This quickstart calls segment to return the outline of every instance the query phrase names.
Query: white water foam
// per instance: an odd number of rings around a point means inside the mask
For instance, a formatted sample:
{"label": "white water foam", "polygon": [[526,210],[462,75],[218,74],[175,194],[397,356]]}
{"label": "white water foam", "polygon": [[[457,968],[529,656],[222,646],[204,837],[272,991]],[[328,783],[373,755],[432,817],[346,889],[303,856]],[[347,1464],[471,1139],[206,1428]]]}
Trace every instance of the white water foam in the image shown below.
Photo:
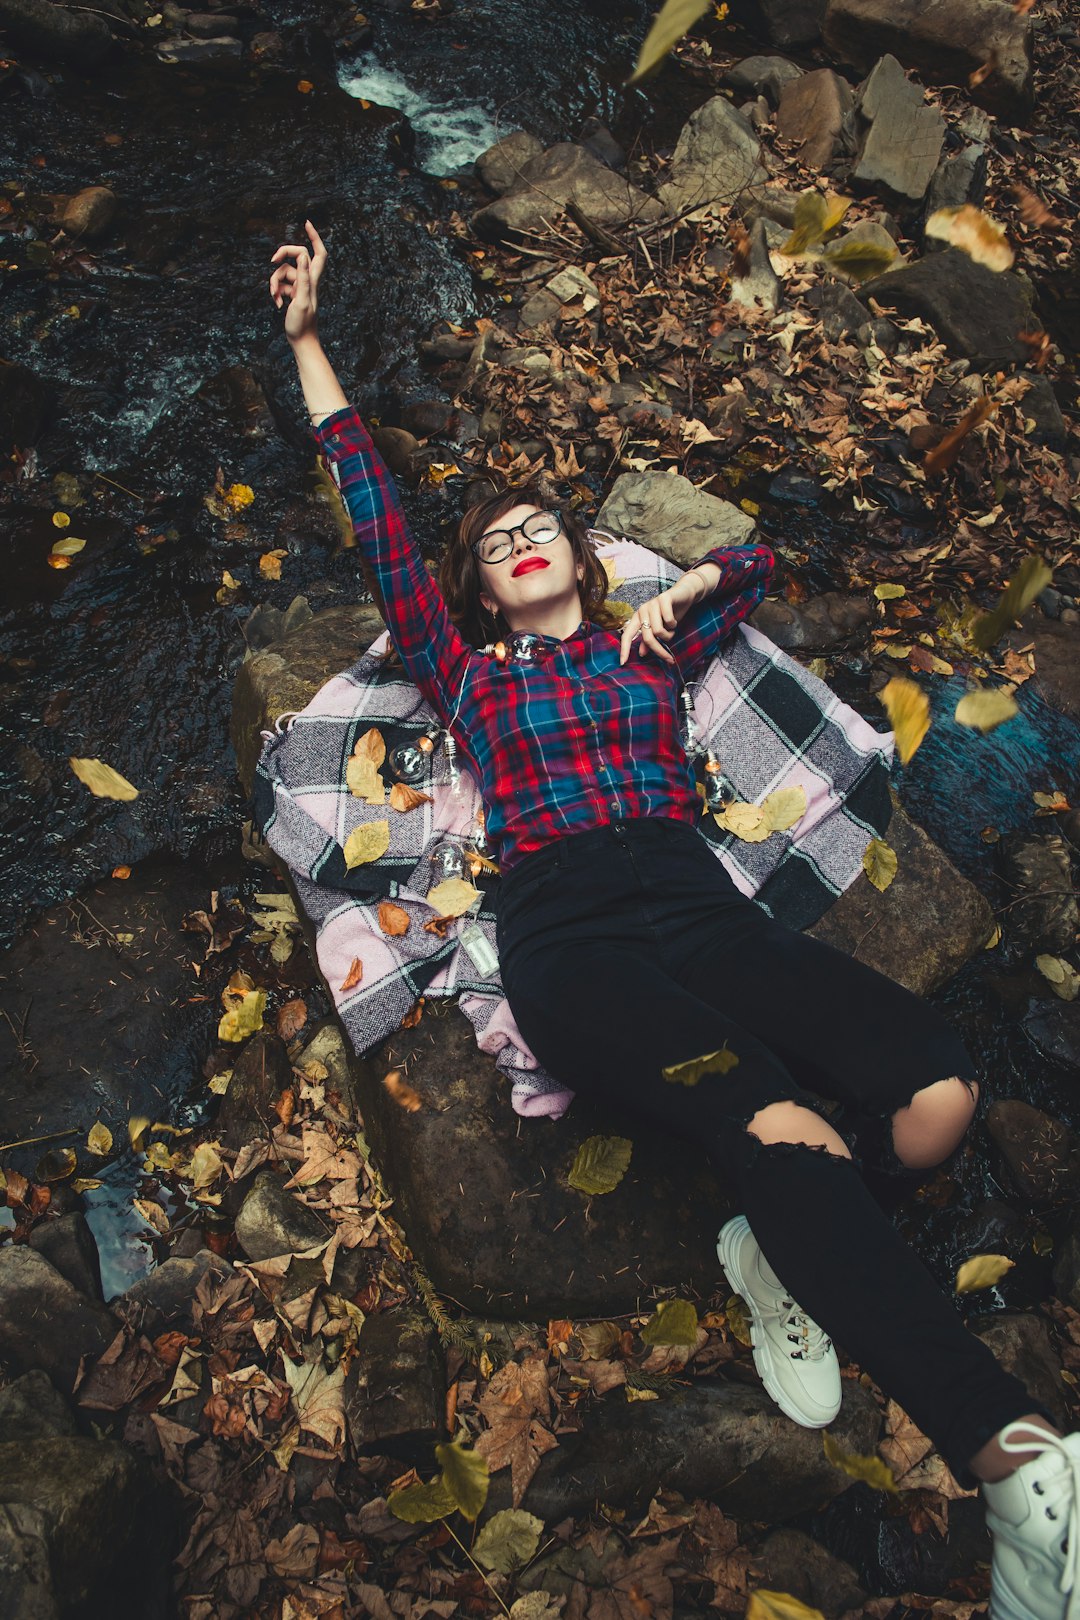
{"label": "white water foam", "polygon": [[444,177],[473,162],[480,153],[519,126],[501,117],[497,129],[490,112],[474,103],[435,103],[408,83],[400,74],[366,56],[359,65],[339,71],[339,84],[349,95],[398,110],[407,117],[417,136],[417,158],[422,169],[433,176]]}

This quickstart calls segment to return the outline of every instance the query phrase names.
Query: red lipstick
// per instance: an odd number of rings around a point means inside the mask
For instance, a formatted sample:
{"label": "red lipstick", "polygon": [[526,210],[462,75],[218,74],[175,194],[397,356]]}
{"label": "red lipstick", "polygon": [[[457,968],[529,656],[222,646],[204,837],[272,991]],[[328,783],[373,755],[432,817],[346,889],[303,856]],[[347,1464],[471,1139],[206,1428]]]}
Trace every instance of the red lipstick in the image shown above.
{"label": "red lipstick", "polygon": [[549,566],[546,560],[542,558],[533,557],[529,557],[522,560],[513,570],[512,577],[516,577],[525,572],[537,568],[545,568]]}

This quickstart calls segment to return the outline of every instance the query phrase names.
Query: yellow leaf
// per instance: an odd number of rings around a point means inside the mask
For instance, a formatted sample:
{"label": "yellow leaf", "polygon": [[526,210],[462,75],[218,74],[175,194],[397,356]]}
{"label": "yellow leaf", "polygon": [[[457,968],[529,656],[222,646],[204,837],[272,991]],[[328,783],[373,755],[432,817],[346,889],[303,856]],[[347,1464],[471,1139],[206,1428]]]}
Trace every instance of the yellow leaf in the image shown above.
{"label": "yellow leaf", "polygon": [[1043,954],[1036,957],[1036,966],[1050,984],[1056,995],[1067,1001],[1074,1001],[1080,991],[1080,976],[1067,961],[1049,954]]}
{"label": "yellow leaf", "polygon": [[987,733],[1014,717],[1020,712],[1010,689],[1004,688],[968,692],[959,700],[954,715],[957,723]]}
{"label": "yellow leaf", "polygon": [[426,896],[428,903],[436,909],[438,915],[444,917],[456,917],[464,914],[481,896],[481,892],[462,878],[449,878],[433,887]]}
{"label": "yellow leaf", "polygon": [[930,726],[930,710],[929,701],[923,689],[915,682],[903,677],[893,677],[878,695],[888,714],[895,737],[897,751],[902,763],[908,763],[922,742]]}
{"label": "yellow leaf", "polygon": [[863,869],[872,884],[881,892],[888,888],[895,877],[898,867],[898,859],[894,850],[882,840],[875,838],[870,841],[864,853],[862,863]]}
{"label": "yellow leaf", "polygon": [[745,1620],[825,1620],[820,1610],[808,1606],[789,1594],[765,1589],[758,1589],[749,1594],[748,1604],[745,1614]]}
{"label": "yellow leaf", "polygon": [[823,241],[828,208],[825,197],[816,191],[811,190],[800,194],[796,201],[792,232],[778,250],[785,256],[795,257],[803,253],[814,244]]}
{"label": "yellow leaf", "polygon": [[571,1186],[588,1194],[597,1195],[611,1192],[621,1181],[629,1165],[632,1153],[632,1142],[626,1138],[614,1136],[592,1136],[580,1144],[567,1179]]}
{"label": "yellow leaf", "polygon": [[205,1142],[197,1147],[193,1155],[190,1168],[191,1179],[196,1190],[201,1190],[212,1185],[224,1168],[215,1143]]}
{"label": "yellow leaf", "polygon": [[655,1313],[641,1329],[642,1342],[652,1347],[663,1346],[694,1346],[697,1338],[698,1320],[696,1309],[691,1302],[679,1298],[659,1303]]}
{"label": "yellow leaf", "polygon": [[128,1131],[130,1144],[134,1151],[141,1151],[142,1140],[151,1123],[148,1116],[132,1116],[128,1122]]}
{"label": "yellow leaf", "polygon": [[230,486],[224,493],[223,500],[231,512],[236,513],[251,505],[255,498],[253,489],[249,486],[237,483]]}
{"label": "yellow leaf", "polygon": [[1019,618],[1030,604],[1053,579],[1053,570],[1038,555],[1029,555],[1020,566],[996,605],[990,612],[977,618],[972,626],[970,634],[972,643],[978,651],[985,651],[994,645],[1014,619]]}
{"label": "yellow leaf", "polygon": [[364,733],[355,743],[353,749],[353,756],[370,760],[375,767],[382,767],[386,757],[386,745],[381,730],[373,727]]}
{"label": "yellow leaf", "polygon": [[984,1254],[973,1257],[962,1263],[958,1269],[956,1279],[956,1293],[972,1292],[993,1286],[1000,1281],[1015,1264],[1013,1260],[999,1254]]}
{"label": "yellow leaf", "polygon": [[767,822],[761,806],[736,801],[721,812],[713,812],[713,818],[716,824],[721,830],[730,832],[743,841],[750,842],[764,841],[772,831]]}
{"label": "yellow leaf", "polygon": [[1002,931],[999,925],[995,924],[990,936],[984,944],[983,949],[988,950],[996,947],[1000,942],[1002,938]]}
{"label": "yellow leaf", "polygon": [[161,1235],[167,1235],[170,1229],[169,1219],[163,1208],[152,1200],[136,1198],[133,1202],[134,1207],[147,1222]]}
{"label": "yellow leaf", "polygon": [[72,1179],[72,1188],[79,1193],[100,1188],[104,1184],[100,1178],[88,1177],[77,1177]]}
{"label": "yellow leaf", "polygon": [[665,1080],[688,1086],[696,1085],[705,1076],[711,1074],[725,1074],[738,1065],[739,1058],[725,1046],[719,1050],[673,1065],[663,1067],[661,1072]]}
{"label": "yellow leaf", "polygon": [[346,865],[348,869],[375,861],[385,853],[389,847],[389,823],[385,820],[378,820],[358,826],[347,838],[343,850]]}
{"label": "yellow leaf", "polygon": [[633,84],[659,63],[710,7],[711,0],[667,0],[656,16],[642,45],[634,71],[626,82],[627,86]]}
{"label": "yellow leaf", "polygon": [[113,1144],[112,1132],[103,1124],[97,1123],[90,1130],[88,1134],[87,1145],[89,1152],[99,1156],[104,1156],[111,1151]]}
{"label": "yellow leaf", "polygon": [[55,542],[51,550],[51,556],[70,557],[78,554],[86,545],[86,540],[73,536],[67,536]]}
{"label": "yellow leaf", "polygon": [[457,1510],[457,1502],[447,1489],[441,1477],[429,1484],[415,1483],[393,1492],[386,1498],[386,1505],[393,1515],[406,1523],[428,1523],[448,1516]]}
{"label": "yellow leaf", "polygon": [[288,555],[287,550],[277,549],[262,555],[259,560],[259,569],[263,577],[274,580],[280,580],[282,560]]}
{"label": "yellow leaf", "polygon": [[69,757],[69,763],[75,775],[95,796],[125,801],[131,801],[138,797],[140,791],[110,766],[97,759]]}
{"label": "yellow leaf", "polygon": [[218,1027],[218,1038],[230,1042],[240,1042],[263,1027],[263,1015],[266,1003],[266,990],[259,989],[246,992],[239,1001],[223,1014]]}
{"label": "yellow leaf", "polygon": [[881,1457],[846,1453],[826,1430],[822,1435],[824,1453],[830,1462],[850,1477],[865,1482],[873,1488],[896,1494],[897,1490],[896,1479]]}
{"label": "yellow leaf", "polygon": [[805,790],[802,786],[797,785],[787,788],[779,789],[768,795],[761,805],[765,823],[771,831],[781,831],[789,829],[805,814],[807,806]]}
{"label": "yellow leaf", "polygon": [[872,241],[857,238],[824,248],[823,256],[827,263],[858,282],[864,282],[886,271],[897,256],[896,250]]}
{"label": "yellow leaf", "polygon": [[400,813],[406,813],[418,808],[420,804],[433,802],[431,795],[423,793],[407,784],[401,783],[396,783],[390,788],[389,801],[391,808]]}
{"label": "yellow leaf", "polygon": [[626,1399],[629,1402],[659,1400],[659,1395],[657,1391],[649,1388],[642,1388],[626,1383],[624,1387]]}
{"label": "yellow leaf", "polygon": [[442,1482],[466,1520],[475,1521],[487,1498],[489,1483],[489,1470],[487,1461],[477,1453],[455,1442],[437,1445],[434,1451],[442,1469]]}
{"label": "yellow leaf", "polygon": [[222,585],[225,589],[232,590],[237,590],[241,588],[240,584],[228,570],[224,570],[222,574]]}
{"label": "yellow leaf", "polygon": [[979,263],[994,271],[1008,270],[1014,262],[1014,253],[1007,240],[1003,227],[993,218],[970,203],[957,207],[941,208],[932,213],[924,225],[924,234],[947,241]]}
{"label": "yellow leaf", "polygon": [[789,1594],[765,1589],[757,1589],[749,1594],[749,1599],[745,1614],[745,1620],[825,1620],[820,1610],[808,1606]]}
{"label": "yellow leaf", "polygon": [[874,586],[874,594],[880,600],[888,600],[900,598],[906,595],[906,589],[904,585],[893,583],[882,583]]}
{"label": "yellow leaf", "polygon": [[57,511],[52,514],[52,524],[56,527],[61,529],[66,528],[70,525],[71,520],[68,513],[61,511]]}
{"label": "yellow leaf", "polygon": [[370,758],[354,754],[348,761],[346,768],[346,779],[349,790],[356,797],[371,805],[381,805],[385,803],[385,787],[376,766]]}

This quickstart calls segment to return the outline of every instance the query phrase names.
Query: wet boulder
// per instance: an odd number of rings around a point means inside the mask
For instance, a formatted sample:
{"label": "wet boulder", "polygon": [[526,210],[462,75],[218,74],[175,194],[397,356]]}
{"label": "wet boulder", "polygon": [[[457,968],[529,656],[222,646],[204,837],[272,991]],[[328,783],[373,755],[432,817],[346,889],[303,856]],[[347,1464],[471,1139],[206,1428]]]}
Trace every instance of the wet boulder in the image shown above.
{"label": "wet boulder", "polygon": [[377,609],[367,603],[331,608],[317,615],[317,634],[303,626],[242,664],[235,687],[230,732],[242,784],[250,792],[262,744],[260,731],[285,712],[302,710],[331,676],[349,667],[385,628]]}
{"label": "wet boulder", "polygon": [[236,1238],[248,1260],[258,1262],[283,1254],[300,1254],[326,1243],[332,1232],[332,1226],[298,1197],[286,1189],[283,1177],[269,1169],[259,1173],[245,1199],[236,1221]]}
{"label": "wet boulder", "polygon": [[357,1355],[351,1363],[345,1386],[345,1413],[350,1440],[357,1456],[376,1454],[420,1462],[430,1458],[432,1445],[447,1438],[445,1423],[446,1370],[437,1334],[426,1312],[419,1308],[399,1307],[367,1316],[360,1331]]}
{"label": "wet boulder", "polygon": [[884,309],[898,311],[902,317],[919,316],[929,323],[953,353],[979,364],[1027,359],[1029,348],[1017,335],[1022,331],[1032,332],[1040,326],[1032,308],[1032,296],[1027,284],[1011,271],[991,271],[954,247],[876,276],[869,291]]}
{"label": "wet boulder", "polygon": [[0,450],[6,458],[12,447],[27,448],[35,443],[46,423],[54,398],[53,387],[20,363],[1,360],[0,365]]}
{"label": "wet boulder", "polygon": [[103,237],[114,220],[119,204],[118,196],[109,188],[102,185],[85,188],[67,200],[58,211],[57,221],[67,236],[78,242],[94,242]]}
{"label": "wet boulder", "polygon": [[[1033,110],[1032,19],[994,0],[938,0],[931,6],[920,0],[829,0],[823,23],[824,40],[832,55],[864,72],[884,53],[891,53],[930,83],[967,86],[972,99],[1010,124],[1027,122]],[[990,72],[973,84],[971,75],[990,64]]]}
{"label": "wet boulder", "polygon": [[1070,848],[1057,832],[1040,836],[1025,829],[1017,829],[1002,840],[1001,853],[1004,875],[1015,898],[1006,917],[1006,929],[1009,935],[1028,951],[1052,954],[1071,949],[1080,931],[1080,906],[1073,891]]}
{"label": "wet boulder", "polygon": [[95,1239],[85,1216],[77,1210],[56,1218],[46,1218],[35,1225],[29,1235],[29,1246],[39,1253],[75,1288],[90,1299],[104,1301],[99,1256]]}
{"label": "wet boulder", "polygon": [[805,77],[802,69],[784,57],[776,55],[757,55],[745,58],[726,70],[723,77],[725,83],[739,90],[766,94],[773,106],[782,101],[784,92],[788,85]]}
{"label": "wet boulder", "polygon": [[542,232],[571,205],[587,220],[609,230],[648,225],[664,216],[661,205],[577,144],[562,142],[526,160],[514,184],[497,200],[473,214],[470,226],[481,239],[494,242],[513,241],[520,234]]}
{"label": "wet boulder", "polygon": [[865,627],[872,617],[872,609],[867,597],[827,591],[800,604],[791,604],[780,598],[768,598],[755,611],[749,622],[789,653],[815,655],[831,650]]}
{"label": "wet boulder", "polygon": [[0,27],[14,44],[32,55],[67,64],[84,73],[91,73],[103,66],[114,51],[114,38],[103,16],[68,9],[49,0],[0,0]]}
{"label": "wet boulder", "polygon": [[989,939],[995,921],[988,901],[963,877],[926,833],[909,819],[895,795],[886,839],[898,856],[897,876],[882,894],[863,873],[807,932],[863,962],[920,995],[928,995],[946,983]]}
{"label": "wet boulder", "polygon": [[683,476],[656,472],[628,472],[619,476],[598,515],[597,526],[639,542],[683,568],[700,559],[711,547],[744,545],[754,539],[755,521],[739,508],[704,491]]}
{"label": "wet boulder", "polygon": [[42,1369],[62,1393],[72,1392],[83,1359],[99,1356],[115,1338],[120,1326],[104,1305],[83,1295],[38,1252],[25,1244],[10,1244],[0,1250],[0,1358],[18,1372]]}
{"label": "wet boulder", "polygon": [[0,1442],[0,1562],[4,1614],[23,1620],[63,1620],[74,1615],[139,1615],[142,1620],[164,1620],[172,1611],[169,1588],[173,1536],[167,1499],[143,1460],[117,1442],[64,1434]]}
{"label": "wet boulder", "polygon": [[1023,1031],[1041,1056],[1064,1067],[1080,1073],[1080,1001],[1066,1002],[1050,994],[1046,999],[1032,999],[1022,1020]]}
{"label": "wet boulder", "polygon": [[755,1551],[755,1562],[761,1571],[759,1584],[768,1590],[786,1593],[821,1613],[828,1620],[836,1620],[849,1609],[861,1608],[869,1595],[861,1587],[853,1567],[830,1552],[805,1531],[785,1527],[771,1532]]}
{"label": "wet boulder", "polygon": [[152,1339],[171,1324],[192,1322],[192,1303],[199,1284],[210,1271],[226,1272],[230,1269],[226,1261],[203,1247],[192,1257],[171,1256],[110,1301],[110,1310],[136,1331]]}
{"label": "wet boulder", "polygon": [[74,1434],[76,1430],[74,1419],[66,1402],[43,1371],[35,1369],[22,1375],[0,1390],[0,1436],[5,1444]]}
{"label": "wet boulder", "polygon": [[544,149],[540,140],[526,131],[516,129],[479,155],[475,161],[476,174],[487,189],[502,196],[520,182],[522,169],[528,161],[541,155]]}
{"label": "wet boulder", "polygon": [[695,220],[715,205],[734,205],[743,208],[764,189],[768,176],[760,141],[748,122],[723,95],[713,97],[694,112],[683,127],[672,156],[669,179],[659,188],[659,195],[668,212]]}
{"label": "wet boulder", "polygon": [[1070,1426],[1068,1404],[1064,1396],[1061,1365],[1053,1347],[1046,1319],[1031,1312],[1000,1312],[974,1317],[967,1325],[990,1349],[1001,1366],[1020,1380],[1039,1403],[1046,1406],[1058,1427],[1067,1432]]}
{"label": "wet boulder", "polygon": [[262,1030],[245,1043],[235,1064],[219,1110],[218,1128],[225,1146],[236,1152],[255,1139],[268,1137],[270,1128],[279,1121],[273,1110],[276,1102],[293,1081],[292,1066],[283,1042],[272,1031]]}
{"label": "wet boulder", "polygon": [[1001,1155],[1013,1183],[1032,1205],[1040,1209],[1075,1198],[1080,1187],[1080,1148],[1067,1125],[1018,1098],[994,1101],[987,1113],[986,1129]]}
{"label": "wet boulder", "polygon": [[[677,1491],[688,1499],[707,1497],[728,1516],[771,1524],[820,1508],[855,1483],[826,1459],[819,1432],[797,1425],[782,1414],[758,1384],[702,1380],[653,1401],[626,1402],[619,1391],[610,1392],[588,1416],[579,1434],[560,1436],[560,1445],[544,1457],[519,1506],[550,1523],[591,1510],[597,1499],[616,1506],[645,1507],[659,1488]],[[842,1409],[828,1431],[844,1452],[873,1454],[880,1429],[880,1411],[870,1392],[854,1381],[845,1380]],[[494,1476],[483,1518],[509,1505],[509,1483],[506,1473]],[[542,1561],[531,1566],[522,1586],[551,1589]]]}

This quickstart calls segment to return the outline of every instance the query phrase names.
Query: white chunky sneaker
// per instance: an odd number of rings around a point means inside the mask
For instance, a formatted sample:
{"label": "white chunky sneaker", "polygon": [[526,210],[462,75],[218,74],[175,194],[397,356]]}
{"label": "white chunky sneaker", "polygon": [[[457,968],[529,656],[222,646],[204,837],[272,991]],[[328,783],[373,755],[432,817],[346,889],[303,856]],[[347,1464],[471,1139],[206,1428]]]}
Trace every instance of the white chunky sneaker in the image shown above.
{"label": "white chunky sneaker", "polygon": [[1007,1424],[998,1437],[1003,1451],[1017,1453],[1038,1449],[1040,1453],[1002,1480],[981,1485],[987,1524],[994,1538],[989,1620],[1080,1620],[1080,1431],[1060,1437],[1026,1419]]}
{"label": "white chunky sneaker", "polygon": [[751,1318],[751,1336],[755,1366],[766,1389],[785,1414],[798,1424],[812,1428],[826,1427],[840,1410],[842,1391],[839,1364],[831,1341],[794,1301],[769,1266],[744,1216],[738,1216],[727,1222],[718,1236],[717,1255],[732,1286],[747,1304]]}

